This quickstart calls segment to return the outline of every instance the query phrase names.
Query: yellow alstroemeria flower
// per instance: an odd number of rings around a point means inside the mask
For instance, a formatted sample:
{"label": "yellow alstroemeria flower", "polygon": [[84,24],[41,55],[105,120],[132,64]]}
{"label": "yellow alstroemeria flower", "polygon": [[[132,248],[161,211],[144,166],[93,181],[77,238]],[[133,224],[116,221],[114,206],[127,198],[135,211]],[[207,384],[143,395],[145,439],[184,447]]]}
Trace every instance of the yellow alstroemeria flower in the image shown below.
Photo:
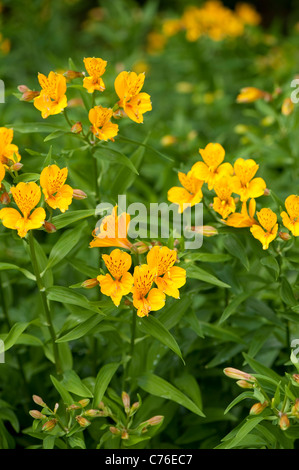
{"label": "yellow alstroemeria flower", "polygon": [[231,163],[222,163],[224,159],[225,155],[225,150],[220,144],[216,143],[210,143],[203,149],[199,149],[199,152],[203,158],[204,162],[199,161],[194,164],[191,170],[193,174],[197,179],[202,180],[208,184],[208,188],[209,190],[213,189],[215,183],[220,177],[228,175],[228,176],[233,173],[233,169]]}
{"label": "yellow alstroemeria flower", "polygon": [[231,184],[230,179],[226,178],[227,177],[223,177],[217,181],[214,186],[214,189],[218,197],[214,197],[213,204],[213,209],[222,216],[223,220],[227,218],[229,214],[235,212],[236,208],[234,198],[231,196],[232,192],[232,188]]}
{"label": "yellow alstroemeria flower", "polygon": [[234,213],[229,216],[226,221],[225,220],[226,225],[238,228],[249,227],[250,227],[259,223],[254,219],[254,218],[256,207],[256,202],[253,198],[249,202],[249,211],[247,211],[247,202],[243,202],[242,206],[241,213]]}
{"label": "yellow alstroemeria flower", "polygon": [[236,13],[245,24],[254,25],[258,25],[261,21],[261,17],[260,15],[253,6],[247,3],[238,3],[236,6]]}
{"label": "yellow alstroemeria flower", "polygon": [[83,87],[87,89],[88,93],[92,93],[96,90],[101,91],[105,91],[105,85],[101,77],[105,72],[107,61],[100,58],[96,58],[84,58],[84,64],[89,76],[84,78],[83,83]]}
{"label": "yellow alstroemeria flower", "polygon": [[0,162],[7,168],[13,164],[21,160],[21,157],[19,153],[18,147],[14,144],[12,144],[13,136],[13,129],[9,129],[4,127],[0,127]]}
{"label": "yellow alstroemeria flower", "polygon": [[239,94],[236,99],[237,103],[250,103],[256,101],[260,99],[264,99],[269,100],[270,98],[270,94],[264,91],[254,87],[244,87],[246,88],[242,88]]}
{"label": "yellow alstroemeria flower", "polygon": [[284,211],[280,214],[282,218],[283,225],[295,236],[299,236],[299,196],[295,195],[291,195],[287,197],[285,201],[285,205],[287,212]]}
{"label": "yellow alstroemeria flower", "polygon": [[277,218],[276,214],[272,210],[268,208],[262,208],[260,212],[257,212],[258,222],[259,220],[260,225],[254,225],[250,228],[251,234],[263,244],[263,250],[268,249],[270,242],[274,240],[276,237],[278,229]]}
{"label": "yellow alstroemeria flower", "polygon": [[95,106],[94,108],[90,109],[88,117],[92,125],[91,130],[94,135],[100,140],[106,141],[110,140],[114,141],[114,137],[118,134],[118,125],[111,122],[110,120],[113,114],[113,110],[110,108],[105,108],[101,106]]}
{"label": "yellow alstroemeria flower", "polygon": [[178,177],[183,187],[173,187],[169,189],[167,196],[168,200],[173,203],[178,204],[178,212],[181,213],[186,209],[193,206],[201,201],[203,195],[201,190],[203,182],[195,177],[192,171],[190,171],[186,174],[182,172],[178,172]]}
{"label": "yellow alstroemeria flower", "polygon": [[69,206],[72,202],[73,194],[73,189],[68,185],[64,184],[67,178],[68,172],[67,168],[60,169],[56,164],[47,167],[42,170],[40,177],[40,182],[45,198],[45,200],[50,207],[54,209],[59,209],[63,213],[67,210]]}
{"label": "yellow alstroemeria flower", "polygon": [[113,209],[112,214],[105,217],[104,218],[99,229],[97,229],[93,232],[94,240],[90,242],[90,247],[118,247],[126,249],[131,249],[133,245],[127,238],[128,229],[130,221],[130,215],[124,212],[121,215],[117,216],[117,205]]}
{"label": "yellow alstroemeria flower", "polygon": [[150,95],[144,92],[140,93],[144,83],[145,77],[144,73],[137,74],[134,72],[129,72],[123,71],[116,77],[114,85],[115,86],[115,90],[119,98],[118,106],[124,109],[125,112],[130,119],[138,123],[143,123],[143,114],[148,111],[152,111],[152,105],[150,99]]}
{"label": "yellow alstroemeria flower", "polygon": [[144,264],[143,265],[135,267],[134,272],[134,286],[132,290],[133,296],[133,304],[136,309],[137,307],[137,315],[140,317],[148,316],[151,311],[155,311],[159,310],[164,307],[165,301],[165,294],[160,290],[156,288],[151,288],[155,277],[155,270],[151,270],[148,265]]}
{"label": "yellow alstroemeria flower", "polygon": [[179,288],[183,286],[186,282],[186,270],[182,268],[173,265],[177,259],[177,254],[176,250],[171,250],[167,247],[154,246],[149,252],[147,256],[147,263],[150,269],[154,271],[156,275],[154,281],[160,290],[167,295],[178,299],[180,295],[179,292]]}
{"label": "yellow alstroemeria flower", "polygon": [[67,107],[67,98],[65,94],[67,89],[66,82],[66,78],[61,74],[56,73],[51,71],[47,77],[39,72],[38,78],[40,85],[42,89],[38,97],[34,98],[34,105],[37,109],[41,111],[43,118],[47,118],[50,115],[54,115],[58,114],[63,111],[63,109]]}
{"label": "yellow alstroemeria flower", "polygon": [[133,283],[133,276],[128,271],[133,263],[130,255],[118,249],[114,249],[110,255],[101,255],[110,274],[100,275],[96,278],[99,282],[102,293],[110,297],[115,305],[118,307],[123,296],[128,294],[132,291]]}
{"label": "yellow alstroemeria flower", "polygon": [[5,169],[4,165],[0,162],[0,187],[1,185],[3,180],[5,176]]}
{"label": "yellow alstroemeria flower", "polygon": [[40,201],[41,195],[41,191],[39,186],[33,182],[25,183],[20,181],[17,186],[10,189],[15,202],[21,212],[13,208],[3,208],[0,212],[0,219],[5,227],[12,229],[17,230],[20,237],[24,238],[29,230],[40,228],[43,224],[46,218],[46,214],[44,209],[40,207],[32,211]]}
{"label": "yellow alstroemeria flower", "polygon": [[258,170],[259,166],[253,159],[244,160],[243,158],[238,158],[234,165],[234,175],[232,178],[232,184],[233,192],[239,195],[241,202],[244,202],[251,198],[255,198],[254,199],[263,195],[266,188],[266,183],[261,177],[253,178]]}

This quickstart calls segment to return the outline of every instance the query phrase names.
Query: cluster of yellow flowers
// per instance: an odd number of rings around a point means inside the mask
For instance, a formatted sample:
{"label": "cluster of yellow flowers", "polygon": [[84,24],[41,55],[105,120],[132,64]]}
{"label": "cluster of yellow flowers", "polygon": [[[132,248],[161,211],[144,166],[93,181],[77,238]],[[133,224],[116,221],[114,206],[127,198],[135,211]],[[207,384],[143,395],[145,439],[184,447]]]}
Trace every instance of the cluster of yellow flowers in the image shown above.
{"label": "cluster of yellow flowers", "polygon": [[[269,208],[262,208],[257,214],[257,221],[255,218],[256,198],[269,193],[264,180],[259,177],[255,178],[259,165],[252,159],[238,158],[232,166],[229,162],[223,163],[225,152],[224,148],[218,143],[209,143],[206,148],[198,150],[204,160],[195,163],[187,174],[179,172],[178,176],[183,187],[172,187],[168,192],[168,201],[178,204],[179,212],[200,202],[203,198],[202,187],[206,182],[209,190],[214,189],[216,195],[213,200],[212,206],[215,212],[221,215],[223,224],[237,228],[250,227],[251,234],[262,243],[263,249],[268,249],[271,242],[276,238],[278,230],[277,215]],[[295,236],[299,236],[299,195],[290,195],[285,202],[286,211],[281,212],[282,224]],[[285,240],[289,238],[289,234],[282,232],[280,237]],[[241,202],[241,211],[236,213],[238,202]],[[238,198],[232,197],[233,193],[239,196]]]}

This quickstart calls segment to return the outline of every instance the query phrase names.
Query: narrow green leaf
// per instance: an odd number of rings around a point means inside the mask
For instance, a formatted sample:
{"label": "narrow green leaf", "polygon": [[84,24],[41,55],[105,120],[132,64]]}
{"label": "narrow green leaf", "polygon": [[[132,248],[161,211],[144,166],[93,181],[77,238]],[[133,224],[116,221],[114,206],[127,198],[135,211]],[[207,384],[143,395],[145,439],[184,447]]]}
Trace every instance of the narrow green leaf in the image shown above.
{"label": "narrow green leaf", "polygon": [[231,286],[223,282],[213,275],[202,269],[196,266],[191,266],[185,265],[184,268],[186,269],[187,275],[188,278],[195,279],[220,287],[226,288],[230,288]]}
{"label": "narrow green leaf", "polygon": [[128,168],[134,173],[137,175],[139,174],[132,161],[132,160],[122,153],[114,149],[107,147],[101,146],[103,147],[96,147],[95,156],[99,159],[106,160],[104,161],[108,161],[111,163],[122,165]]}
{"label": "narrow green leaf", "polygon": [[252,399],[254,399],[253,393],[248,391],[246,391],[237,396],[227,407],[224,412],[224,414],[226,414],[236,405],[243,400],[247,398]]}
{"label": "narrow green leaf", "polygon": [[247,270],[249,270],[249,262],[246,254],[245,249],[240,240],[231,234],[228,234],[230,235],[226,237],[224,241],[224,245],[228,252],[234,257],[238,258],[243,265],[246,269]]}
{"label": "narrow green leaf", "polygon": [[243,352],[243,355],[246,361],[253,370],[258,373],[267,377],[268,377],[272,378],[275,382],[276,384],[280,382],[282,380],[280,376],[275,372],[269,368],[260,363],[256,360],[251,357],[247,354]]}
{"label": "narrow green leaf", "polygon": [[120,365],[120,363],[111,363],[103,366],[98,373],[95,384],[94,395],[93,406],[98,406],[101,401],[112,378]]}
{"label": "narrow green leaf", "polygon": [[21,272],[25,277],[31,280],[36,281],[36,277],[29,271],[16,265],[9,263],[0,262],[0,271],[7,270],[17,270]]}
{"label": "narrow green leaf", "polygon": [[223,312],[221,317],[219,321],[219,325],[220,324],[226,321],[231,315],[235,313],[240,304],[244,302],[252,293],[251,292],[247,292],[242,294],[235,297],[228,305]]}
{"label": "narrow green leaf", "polygon": [[87,334],[95,328],[104,318],[104,317],[97,314],[96,314],[94,315],[93,315],[85,321],[82,322],[74,328],[64,335],[60,337],[56,340],[57,343],[61,343],[75,340],[87,335]]}
{"label": "narrow green leaf", "polygon": [[75,371],[71,370],[67,370],[63,375],[63,379],[61,383],[67,391],[73,394],[80,396],[80,397],[91,398],[93,397],[93,395],[89,389],[85,386]]}
{"label": "narrow green leaf", "polygon": [[62,383],[57,380],[54,376],[50,375],[51,380],[54,386],[60,395],[64,403],[68,405],[72,404],[74,401],[72,397],[68,391],[66,389]]}
{"label": "narrow green leaf", "polygon": [[[21,335],[29,325],[31,323],[29,322],[17,322],[19,323],[15,323],[7,335],[0,335],[3,339],[4,345],[4,351],[10,350],[9,349],[13,346],[14,346]],[[3,352],[0,349],[0,353]]]}
{"label": "narrow green leaf", "polygon": [[88,217],[95,216],[95,209],[88,209],[86,210],[82,210],[66,212],[57,216],[53,217],[52,222],[58,230],[67,226],[73,223],[86,218]]}

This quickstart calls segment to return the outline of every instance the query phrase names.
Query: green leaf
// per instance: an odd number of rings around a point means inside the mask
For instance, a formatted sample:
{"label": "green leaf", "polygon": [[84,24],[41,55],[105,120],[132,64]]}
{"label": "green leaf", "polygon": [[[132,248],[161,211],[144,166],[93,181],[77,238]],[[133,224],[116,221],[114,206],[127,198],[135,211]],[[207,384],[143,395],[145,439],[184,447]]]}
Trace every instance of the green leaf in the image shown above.
{"label": "green leaf", "polygon": [[29,271],[16,265],[8,263],[0,262],[0,271],[7,270],[17,270],[21,272],[25,277],[31,280],[36,281],[36,277]]}
{"label": "green leaf", "polygon": [[289,283],[286,278],[282,278],[282,280],[280,290],[281,297],[283,301],[283,302],[292,307],[294,307],[297,303],[296,299],[295,299],[291,285]]}
{"label": "green leaf", "polygon": [[[95,156],[100,159],[107,161],[111,163],[122,165],[128,168],[134,173],[137,175],[139,174],[133,163],[131,159],[130,159],[125,155],[117,150],[102,146],[103,147],[96,147]],[[102,154],[99,153],[102,152]]]}
{"label": "green leaf", "polygon": [[120,363],[111,363],[103,366],[98,373],[95,384],[94,395],[93,406],[98,406],[101,401],[112,378],[120,365]]}
{"label": "green leaf", "polygon": [[63,375],[63,379],[61,383],[67,391],[84,398],[91,398],[94,396],[93,395],[89,389],[84,385],[79,377],[76,373],[76,372],[72,370],[67,370]]}
{"label": "green leaf", "polygon": [[224,414],[226,414],[236,405],[243,400],[247,398],[252,399],[254,399],[253,392],[246,391],[237,396],[227,407],[224,412]]}
{"label": "green leaf", "polygon": [[155,153],[160,157],[163,159],[168,161],[169,162],[173,162],[173,159],[169,157],[153,147],[146,144],[147,143],[142,143],[128,138],[124,136],[122,136],[118,134],[117,138],[121,141],[138,145],[139,147],[141,146]]}
{"label": "green leaf", "polygon": [[190,253],[188,252],[184,254],[184,262],[189,263],[187,262],[200,261],[205,262],[218,263],[218,262],[222,263],[231,259],[231,256],[227,254],[223,254],[219,253],[220,254],[208,253]]}
{"label": "green leaf", "polygon": [[246,254],[245,249],[240,240],[231,234],[228,234],[230,235],[226,237],[224,241],[224,245],[227,250],[233,257],[237,257],[246,269],[247,270],[249,270],[249,262]]}
{"label": "green leaf", "polygon": [[244,302],[252,293],[251,292],[247,292],[242,294],[235,297],[228,305],[223,312],[221,317],[219,321],[219,325],[220,324],[224,322],[236,311],[240,304]]}
{"label": "green leaf", "polygon": [[57,380],[54,376],[50,375],[51,380],[54,386],[60,395],[64,403],[68,405],[72,404],[74,401],[72,397],[63,384]]}
{"label": "green leaf", "polygon": [[46,289],[48,299],[50,300],[68,304],[77,305],[102,315],[104,315],[97,305],[91,302],[83,295],[78,293],[67,287],[54,286]]}
{"label": "green leaf", "polygon": [[274,271],[275,275],[275,279],[277,279],[279,275],[280,270],[279,265],[276,259],[272,256],[268,256],[260,259],[261,264],[264,266],[265,266]]}
{"label": "green leaf", "polygon": [[[4,351],[10,350],[9,349],[13,346],[14,346],[21,335],[29,325],[31,323],[29,322],[17,322],[19,323],[15,323],[9,332],[6,336],[2,335],[4,343]],[[3,352],[0,349],[0,353]]]}
{"label": "green leaf", "polygon": [[88,209],[86,210],[82,210],[66,212],[57,216],[53,217],[52,222],[55,226],[57,230],[58,230],[67,226],[73,223],[86,218],[88,217],[95,216],[95,209]]}
{"label": "green leaf", "polygon": [[234,438],[227,443],[225,447],[227,449],[233,448],[238,446],[245,437],[265,418],[262,416],[255,416],[247,419],[247,420],[244,424],[239,430]]}
{"label": "green leaf", "polygon": [[40,178],[40,174],[34,173],[24,173],[17,176],[17,180],[15,180],[19,183],[20,182],[31,182],[31,181],[35,182],[39,180]]}
{"label": "green leaf", "polygon": [[246,361],[254,371],[264,376],[272,378],[275,382],[276,384],[280,382],[282,380],[280,376],[275,372],[269,368],[260,363],[256,360],[251,357],[247,354],[243,352],[243,355]]}
{"label": "green leaf", "polygon": [[231,286],[223,282],[213,275],[202,269],[196,266],[189,266],[187,265],[183,267],[186,269],[187,277],[192,279],[196,279],[216,286],[226,288],[230,288]]}
{"label": "green leaf", "polygon": [[182,376],[175,378],[175,385],[184,393],[191,398],[198,407],[200,409],[202,409],[203,403],[202,405],[202,400],[200,388],[194,376],[190,374],[184,373]]}
{"label": "green leaf", "polygon": [[176,354],[180,357],[184,364],[185,364],[179,347],[175,339],[164,325],[156,318],[152,316],[149,316],[142,319],[138,320],[138,327],[144,332],[151,335],[172,350]]}
{"label": "green leaf", "polygon": [[62,126],[52,125],[48,123],[40,122],[41,123],[32,122],[31,123],[11,124],[7,124],[6,127],[13,128],[13,130],[22,133],[36,133],[36,134],[45,132],[43,133],[53,132],[56,130],[60,130],[64,131],[65,129],[66,128]]}
{"label": "green leaf", "polygon": [[82,322],[67,333],[56,340],[57,343],[61,343],[75,340],[80,338],[86,335],[96,327],[104,318],[104,317],[97,314],[96,314],[94,315],[93,315],[85,321]]}
{"label": "green leaf", "polygon": [[138,383],[141,388],[152,395],[167,399],[175,402],[183,406],[192,412],[198,415],[198,416],[205,417],[204,413],[201,410],[193,401],[167,381],[156,375],[148,373],[143,375],[138,379]]}

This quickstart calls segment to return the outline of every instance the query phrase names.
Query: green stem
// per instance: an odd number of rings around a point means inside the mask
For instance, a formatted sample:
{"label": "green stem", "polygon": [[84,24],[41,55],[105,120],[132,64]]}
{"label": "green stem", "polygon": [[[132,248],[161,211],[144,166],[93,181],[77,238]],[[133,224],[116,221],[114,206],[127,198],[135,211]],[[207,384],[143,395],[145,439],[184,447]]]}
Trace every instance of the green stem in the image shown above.
{"label": "green stem", "polygon": [[50,334],[52,342],[54,358],[56,367],[56,371],[59,376],[62,372],[61,365],[59,355],[58,346],[56,342],[56,335],[52,320],[51,314],[48,303],[47,298],[45,291],[45,287],[41,278],[34,245],[34,237],[32,231],[29,231],[28,237],[30,250],[31,260],[35,276],[36,276],[36,280],[40,295]]}
{"label": "green stem", "polygon": [[94,175],[94,182],[95,190],[96,204],[99,204],[100,200],[100,192],[98,180],[99,180],[98,165],[98,163],[96,158],[94,155],[93,150],[92,152],[93,169]]}
{"label": "green stem", "polygon": [[130,350],[131,362],[134,354],[135,343],[136,329],[136,323],[137,315],[135,310],[133,308],[132,317],[131,334],[131,341]]}
{"label": "green stem", "polygon": [[66,109],[64,109],[63,112],[65,118],[69,126],[71,127],[73,126],[71,122],[68,117]]}

